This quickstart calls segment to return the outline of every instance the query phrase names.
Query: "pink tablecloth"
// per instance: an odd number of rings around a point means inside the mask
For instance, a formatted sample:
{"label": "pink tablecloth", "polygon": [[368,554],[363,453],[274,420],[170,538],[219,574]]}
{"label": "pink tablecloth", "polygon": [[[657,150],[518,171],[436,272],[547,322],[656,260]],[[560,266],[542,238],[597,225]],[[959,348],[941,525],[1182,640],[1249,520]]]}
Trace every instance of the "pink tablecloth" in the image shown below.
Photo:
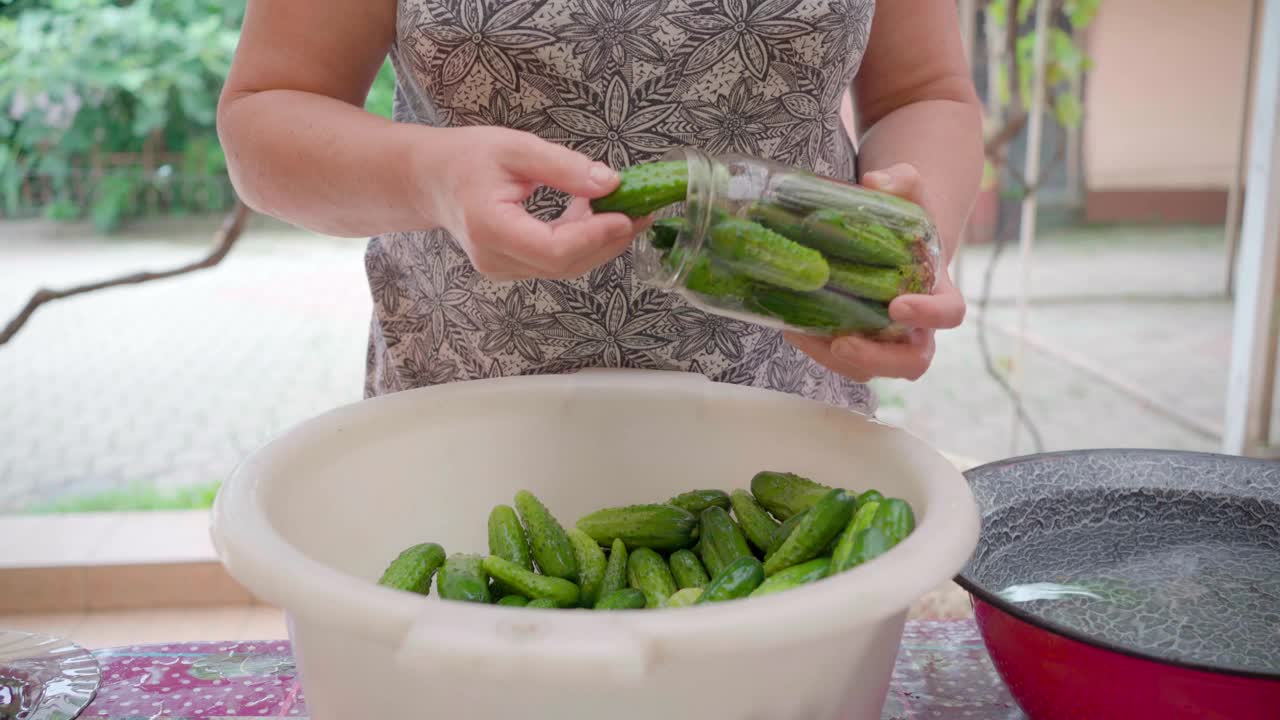
{"label": "pink tablecloth", "polygon": [[[81,718],[120,720],[236,720],[269,717],[307,718],[308,714],[287,641],[235,643],[197,643],[123,647],[94,652],[102,668],[102,687]],[[908,623],[883,718],[887,720],[1022,720],[1022,716],[996,674],[972,622],[966,621],[916,621]]]}

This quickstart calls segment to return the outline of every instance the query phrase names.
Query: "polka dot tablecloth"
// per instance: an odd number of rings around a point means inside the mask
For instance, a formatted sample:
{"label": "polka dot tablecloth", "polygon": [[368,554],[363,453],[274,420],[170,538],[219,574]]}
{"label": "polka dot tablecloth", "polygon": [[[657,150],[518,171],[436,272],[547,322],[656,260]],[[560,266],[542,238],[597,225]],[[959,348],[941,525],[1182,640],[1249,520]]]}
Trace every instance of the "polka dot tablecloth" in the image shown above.
{"label": "polka dot tablecloth", "polygon": [[[247,643],[198,643],[124,647],[94,652],[102,670],[102,684],[96,697],[82,715],[81,719],[138,720],[243,720],[249,718],[308,718],[307,710],[287,641]],[[908,621],[883,718],[887,720],[1025,720],[994,671],[972,620],[926,621]]]}

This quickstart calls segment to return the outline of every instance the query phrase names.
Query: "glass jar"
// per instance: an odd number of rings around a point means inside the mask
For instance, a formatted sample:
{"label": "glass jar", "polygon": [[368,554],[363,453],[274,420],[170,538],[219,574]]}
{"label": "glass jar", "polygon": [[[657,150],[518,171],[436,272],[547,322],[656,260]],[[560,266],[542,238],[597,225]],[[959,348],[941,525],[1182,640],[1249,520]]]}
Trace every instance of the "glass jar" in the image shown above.
{"label": "glass jar", "polygon": [[889,340],[901,337],[903,329],[889,319],[887,303],[900,294],[933,292],[939,254],[936,228],[921,206],[886,193],[763,159],[736,154],[713,155],[686,146],[669,151],[659,161],[687,171],[685,199],[653,212],[654,223],[638,237],[633,247],[637,278],[648,285],[677,293],[701,310],[764,326],[818,336],[858,335]]}

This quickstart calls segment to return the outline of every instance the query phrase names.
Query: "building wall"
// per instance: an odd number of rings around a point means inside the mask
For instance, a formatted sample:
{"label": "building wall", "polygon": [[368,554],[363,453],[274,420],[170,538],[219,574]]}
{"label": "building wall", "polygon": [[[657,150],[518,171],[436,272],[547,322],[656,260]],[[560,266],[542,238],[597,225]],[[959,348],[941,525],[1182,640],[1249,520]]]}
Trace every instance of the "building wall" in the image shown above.
{"label": "building wall", "polygon": [[1093,220],[1151,220],[1219,222],[1225,218],[1227,189],[1235,170],[1244,95],[1251,0],[1104,0],[1087,42],[1096,66],[1086,82],[1083,142],[1086,218]]}

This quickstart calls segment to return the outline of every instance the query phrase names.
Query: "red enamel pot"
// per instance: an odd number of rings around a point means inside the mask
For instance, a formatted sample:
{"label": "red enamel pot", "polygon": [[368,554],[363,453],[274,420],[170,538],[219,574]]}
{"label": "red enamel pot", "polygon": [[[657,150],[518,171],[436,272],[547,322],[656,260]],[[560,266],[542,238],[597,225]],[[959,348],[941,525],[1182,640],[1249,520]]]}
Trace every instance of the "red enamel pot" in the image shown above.
{"label": "red enamel pot", "polygon": [[994,665],[1017,702],[1032,720],[1280,720],[1280,463],[1213,454],[1140,450],[1095,450],[1045,454],[1016,458],[974,468],[966,473],[982,511],[982,532],[976,552],[956,581],[972,595],[975,618]]}

